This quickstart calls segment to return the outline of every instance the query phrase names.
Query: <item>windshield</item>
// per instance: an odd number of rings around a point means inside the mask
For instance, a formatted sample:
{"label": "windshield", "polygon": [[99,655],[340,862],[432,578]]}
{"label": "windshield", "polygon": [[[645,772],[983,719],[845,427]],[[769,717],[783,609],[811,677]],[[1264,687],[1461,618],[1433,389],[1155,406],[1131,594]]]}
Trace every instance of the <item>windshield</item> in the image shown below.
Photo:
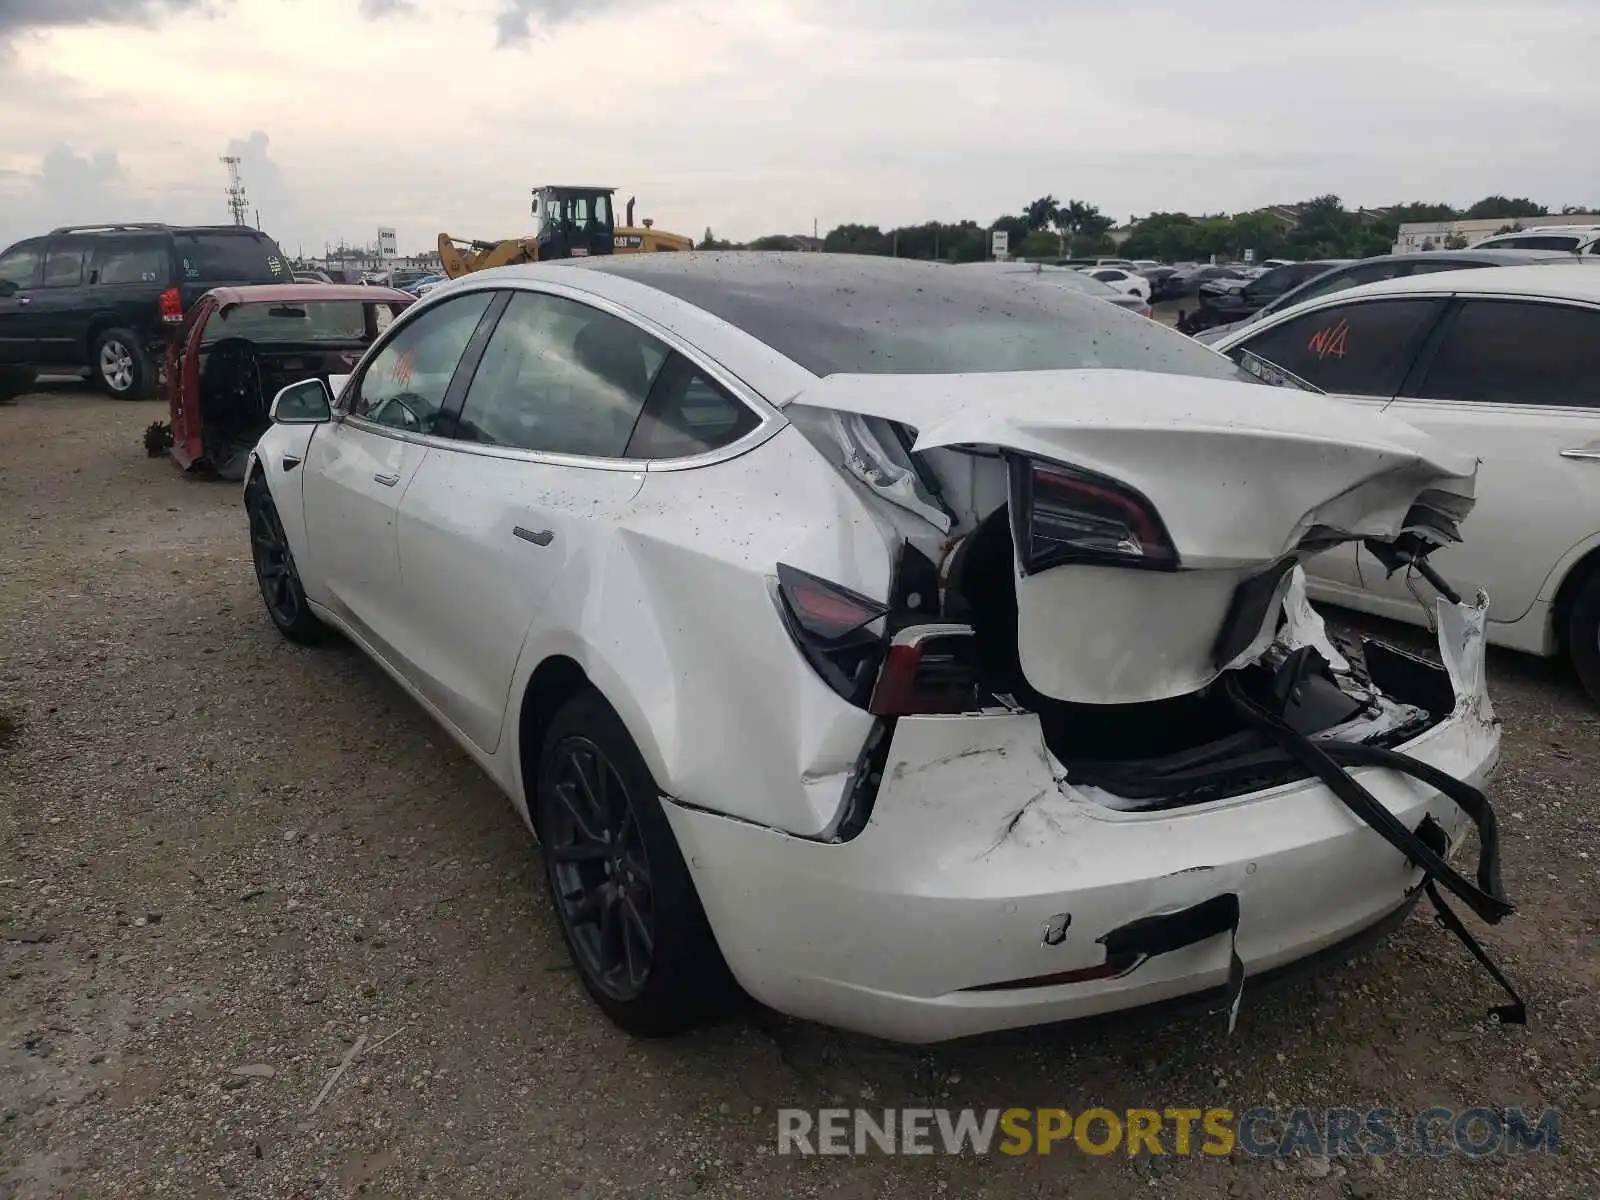
{"label": "windshield", "polygon": [[1187,337],[1135,313],[1061,287],[1040,287],[1033,274],[964,270],[940,264],[839,255],[764,256],[708,253],[691,256],[624,256],[597,261],[596,269],[629,276],[725,319],[820,377],[836,373],[971,373],[1092,368],[1141,370],[1227,379],[1249,378],[1228,360]]}
{"label": "windshield", "polygon": [[[239,337],[258,343],[350,342],[364,343],[367,339],[366,303],[354,300],[283,303],[242,304],[217,312],[207,324],[202,340],[207,344],[224,338]],[[375,329],[384,329],[395,314],[389,304],[370,305],[376,312]]]}

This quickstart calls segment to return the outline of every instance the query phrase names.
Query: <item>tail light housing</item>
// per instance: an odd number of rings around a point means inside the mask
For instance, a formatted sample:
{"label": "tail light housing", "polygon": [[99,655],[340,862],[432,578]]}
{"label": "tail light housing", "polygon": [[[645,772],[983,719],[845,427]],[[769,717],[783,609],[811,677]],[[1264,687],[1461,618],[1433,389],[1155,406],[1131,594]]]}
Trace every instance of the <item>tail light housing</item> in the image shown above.
{"label": "tail light housing", "polygon": [[1010,468],[1012,534],[1024,576],[1062,565],[1079,563],[1159,570],[1177,570],[1180,560],[1163,521],[1146,497],[1135,489],[1109,477],[1051,461],[1011,455]]}
{"label": "tail light housing", "polygon": [[181,324],[184,318],[182,298],[180,290],[174,286],[162,292],[159,301],[161,317],[163,322],[169,324]]}
{"label": "tail light housing", "polygon": [[871,696],[885,652],[884,638],[867,628],[888,613],[887,606],[842,586],[780,562],[777,568],[776,601],[789,633],[812,667],[838,694],[863,708]]}
{"label": "tail light housing", "polygon": [[972,712],[993,702],[980,680],[971,625],[935,623],[910,624],[894,632],[875,632],[872,627],[881,620],[918,620],[914,614],[867,598],[849,589],[786,564],[778,564],[775,594],[780,614],[794,642],[819,676],[847,702],[884,717]]}
{"label": "tail light housing", "polygon": [[986,705],[986,690],[982,687],[973,650],[973,631],[970,625],[940,624],[907,627],[896,634],[890,643],[869,704],[869,710],[879,716],[950,714],[976,711]]}

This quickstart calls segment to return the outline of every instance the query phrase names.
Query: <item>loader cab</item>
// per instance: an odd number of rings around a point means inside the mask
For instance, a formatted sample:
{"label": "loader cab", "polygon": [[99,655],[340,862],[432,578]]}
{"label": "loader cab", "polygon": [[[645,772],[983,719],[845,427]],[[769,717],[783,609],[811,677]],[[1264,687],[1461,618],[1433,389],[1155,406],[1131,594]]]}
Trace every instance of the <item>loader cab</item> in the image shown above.
{"label": "loader cab", "polygon": [[607,255],[613,253],[615,222],[612,202],[613,188],[592,188],[565,186],[548,186],[535,189],[532,212],[537,219],[539,255],[540,260]]}

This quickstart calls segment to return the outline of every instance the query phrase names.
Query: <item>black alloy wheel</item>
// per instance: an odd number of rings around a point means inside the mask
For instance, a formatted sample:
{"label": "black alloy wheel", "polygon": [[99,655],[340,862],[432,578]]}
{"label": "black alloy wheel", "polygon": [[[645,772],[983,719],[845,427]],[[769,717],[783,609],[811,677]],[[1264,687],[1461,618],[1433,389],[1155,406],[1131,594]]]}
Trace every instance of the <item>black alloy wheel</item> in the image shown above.
{"label": "black alloy wheel", "polygon": [[252,556],[259,587],[271,619],[285,637],[297,643],[310,644],[320,639],[324,627],[311,611],[295,566],[290,546],[275,504],[264,482],[258,477],[249,484],[247,499]]}
{"label": "black alloy wheel", "polygon": [[574,733],[557,743],[550,761],[548,784],[556,801],[548,815],[547,846],[559,914],[581,966],[598,989],[617,1001],[629,1001],[639,996],[647,985],[655,948],[655,920],[650,868],[636,813],[619,769],[593,741]]}
{"label": "black alloy wheel", "polygon": [[565,699],[542,734],[532,772],[529,804],[542,850],[543,871],[563,938],[587,992],[613,1022],[636,1037],[664,1037],[682,1032],[728,1012],[742,997],[716,942],[651,771],[621,718],[597,690],[583,687]]}

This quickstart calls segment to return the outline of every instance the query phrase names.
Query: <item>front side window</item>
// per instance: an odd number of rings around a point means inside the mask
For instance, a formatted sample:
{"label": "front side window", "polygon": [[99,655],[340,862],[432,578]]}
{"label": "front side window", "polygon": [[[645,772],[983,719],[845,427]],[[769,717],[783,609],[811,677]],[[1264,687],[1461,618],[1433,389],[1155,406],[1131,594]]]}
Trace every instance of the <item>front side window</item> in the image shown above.
{"label": "front side window", "polygon": [[487,346],[465,398],[456,436],[462,440],[533,451],[607,458],[623,458],[653,383],[668,355],[668,348],[649,334],[611,314],[562,297],[530,292],[515,293]]}
{"label": "front side window", "polygon": [[481,292],[455,298],[425,312],[396,334],[371,361],[362,376],[349,407],[350,415],[410,433],[439,434],[439,417],[453,376],[467,345],[491,301],[491,293]]}
{"label": "front side window", "polygon": [[1485,299],[1466,301],[1446,333],[1417,392],[1423,398],[1477,402],[1574,406],[1600,409],[1600,310],[1546,303]]}
{"label": "front side window", "polygon": [[34,286],[36,274],[42,258],[45,244],[41,238],[14,246],[0,256],[0,283],[11,284],[13,289],[25,289]]}
{"label": "front side window", "polygon": [[1422,337],[1432,323],[1442,302],[1435,299],[1405,299],[1346,303],[1291,318],[1246,340],[1230,353],[1237,360],[1245,350],[1326,392],[1391,398],[1402,384]]}

